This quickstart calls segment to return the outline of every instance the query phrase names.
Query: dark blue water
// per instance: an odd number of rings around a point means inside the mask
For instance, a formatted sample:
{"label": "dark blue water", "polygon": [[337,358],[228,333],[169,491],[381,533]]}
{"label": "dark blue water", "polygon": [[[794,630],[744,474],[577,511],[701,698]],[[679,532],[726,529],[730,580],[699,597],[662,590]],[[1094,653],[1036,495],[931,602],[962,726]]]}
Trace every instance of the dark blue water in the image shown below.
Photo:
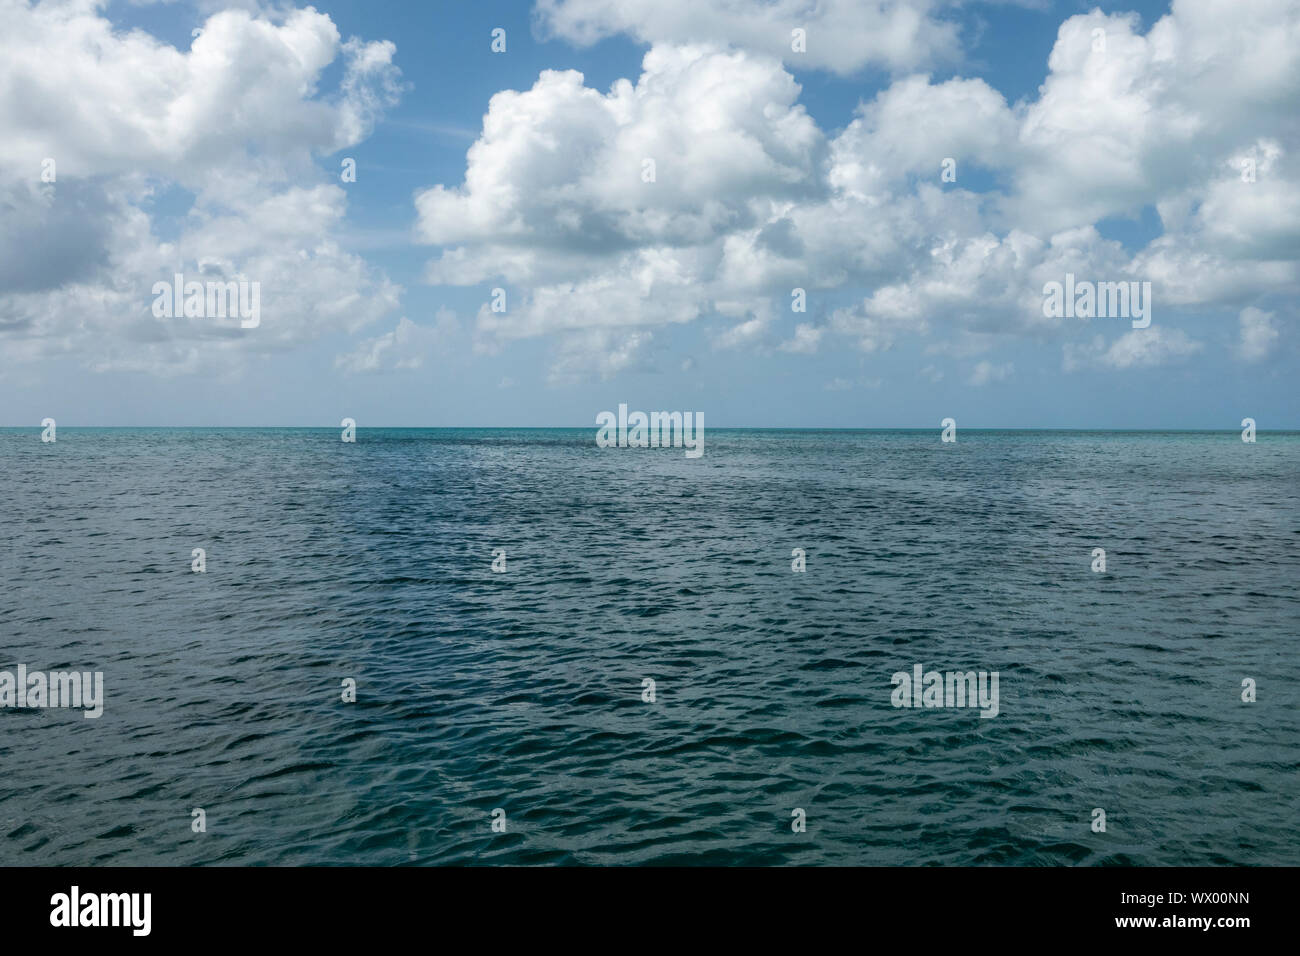
{"label": "dark blue water", "polygon": [[[679,450],[597,449],[591,430],[360,430],[357,444],[340,443],[338,430],[59,430],[57,444],[41,444],[38,429],[1,430],[0,668],[102,670],[108,699],[98,721],[71,710],[0,709],[0,863],[48,864],[714,863],[719,864],[1300,864],[1300,664],[1300,435],[1265,433],[1251,446],[1234,433],[961,432],[954,446],[927,432],[707,431],[705,457],[687,461]],[[925,668],[999,672],[1000,714],[985,720],[973,709],[892,707],[892,673]],[[1107,549],[1107,573],[1090,570],[1092,548]],[[807,572],[791,573],[793,547],[807,549]],[[190,571],[194,547],[207,549],[207,572]],[[342,702],[342,679],[357,680],[358,701]],[[1241,701],[1243,679],[1257,681],[1258,701]],[[806,810],[807,832],[792,832],[792,809]],[[1107,812],[1106,833],[1091,831],[1093,808]],[[208,832],[191,832],[192,810],[202,807]],[[642,679],[656,680],[656,702],[642,702]],[[506,833],[492,832],[493,809],[505,810]],[[506,549],[506,573],[491,570],[496,548]]]}

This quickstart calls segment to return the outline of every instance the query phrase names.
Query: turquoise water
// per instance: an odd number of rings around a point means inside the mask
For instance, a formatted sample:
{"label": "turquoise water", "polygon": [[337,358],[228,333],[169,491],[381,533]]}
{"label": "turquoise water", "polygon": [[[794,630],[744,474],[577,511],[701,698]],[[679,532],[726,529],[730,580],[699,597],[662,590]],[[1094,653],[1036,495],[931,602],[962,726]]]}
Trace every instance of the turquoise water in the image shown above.
{"label": "turquoise water", "polygon": [[[927,431],[706,431],[704,457],[688,461],[679,449],[597,449],[594,430],[359,430],[357,444],[340,443],[338,429],[59,429],[57,444],[41,444],[38,429],[1,429],[0,668],[102,670],[107,699],[98,721],[71,710],[0,709],[0,862],[43,864],[448,864],[452,863],[991,864],[1300,864],[1295,833],[1300,785],[1300,597],[1300,434],[1263,432],[1251,446],[1236,433],[961,432],[954,445]],[[984,720],[974,708],[894,708],[891,675],[915,666],[1000,673],[999,715]],[[191,572],[191,549],[206,549],[206,572]],[[806,572],[791,572],[791,549],[806,549]],[[1107,550],[1107,572],[1091,571],[1094,547]],[[357,681],[356,703],[341,701],[343,678]],[[191,832],[193,809],[204,808],[208,832]],[[1107,832],[1091,831],[1093,808],[1106,810]],[[806,811],[807,832],[791,831],[792,809]],[[1255,703],[1240,700],[1245,678],[1258,684]],[[492,571],[494,549],[506,550],[506,572]],[[505,811],[506,832],[492,831],[494,809]],[[642,700],[644,679],[655,680],[655,702]]]}

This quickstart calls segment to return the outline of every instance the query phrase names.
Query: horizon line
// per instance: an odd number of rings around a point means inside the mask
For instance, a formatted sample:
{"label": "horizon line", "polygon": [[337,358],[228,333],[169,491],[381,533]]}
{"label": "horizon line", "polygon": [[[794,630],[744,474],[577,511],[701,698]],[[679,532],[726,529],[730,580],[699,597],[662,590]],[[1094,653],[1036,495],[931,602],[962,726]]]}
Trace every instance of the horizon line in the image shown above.
{"label": "horizon line", "polygon": [[[1240,432],[1240,426],[1200,427],[1175,427],[1157,426],[1135,427],[1033,425],[957,425],[959,431],[1131,432],[1136,433],[1187,432]],[[706,427],[707,431],[816,431],[839,432],[884,431],[920,431],[943,430],[941,425],[836,426],[792,425],[719,425]],[[175,424],[85,425],[58,423],[60,429],[136,429],[213,430],[258,429],[293,430],[338,430],[342,425],[219,425]],[[524,430],[547,431],[600,429],[598,425],[379,425],[356,423],[356,430],[485,430],[518,431]],[[0,425],[0,431],[41,430],[43,425]],[[1263,429],[1256,426],[1256,432],[1282,433],[1300,431],[1300,428],[1278,427]]]}

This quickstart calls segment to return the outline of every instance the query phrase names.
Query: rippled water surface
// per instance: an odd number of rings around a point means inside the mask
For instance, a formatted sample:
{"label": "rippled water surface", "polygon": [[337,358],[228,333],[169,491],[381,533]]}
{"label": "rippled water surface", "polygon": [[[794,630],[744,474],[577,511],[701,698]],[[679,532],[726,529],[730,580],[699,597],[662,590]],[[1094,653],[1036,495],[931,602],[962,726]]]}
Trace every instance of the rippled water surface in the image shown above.
{"label": "rippled water surface", "polygon": [[[687,460],[678,449],[597,449],[593,430],[359,430],[357,444],[340,443],[338,429],[59,429],[57,444],[41,444],[38,429],[1,430],[0,668],[102,670],[108,700],[98,721],[69,710],[0,709],[0,862],[43,864],[1243,864],[1299,864],[1300,774],[1300,435],[1264,433],[1250,446],[1233,433],[960,432],[955,446],[928,432],[708,431],[704,458]],[[892,673],[926,669],[999,671],[1001,713],[892,707]],[[1092,548],[1107,549],[1107,573],[1090,571]],[[207,573],[190,572],[194,547],[207,549]],[[207,833],[191,833],[191,810],[206,810]],[[794,547],[807,549],[807,572],[791,573]],[[1241,702],[1243,678],[1258,682],[1258,702]],[[1093,808],[1107,811],[1107,833],[1090,831]],[[794,807],[807,811],[807,833],[791,832]],[[346,677],[357,680],[358,702],[340,700]],[[491,832],[493,809],[506,811],[507,833]],[[656,680],[656,702],[642,702],[642,679]],[[497,548],[506,549],[507,572],[491,571]]]}

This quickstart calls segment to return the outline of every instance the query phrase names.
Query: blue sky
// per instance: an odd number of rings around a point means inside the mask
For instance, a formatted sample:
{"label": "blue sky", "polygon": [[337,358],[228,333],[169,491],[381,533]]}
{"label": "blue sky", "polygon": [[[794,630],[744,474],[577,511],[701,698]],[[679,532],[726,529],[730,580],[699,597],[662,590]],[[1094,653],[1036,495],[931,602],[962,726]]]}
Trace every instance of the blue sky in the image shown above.
{"label": "blue sky", "polygon": [[[731,21],[696,3],[320,3],[308,12],[249,3],[1,2],[0,18],[0,204],[11,211],[0,224],[0,424],[123,425],[333,425],[346,415],[364,425],[584,426],[614,407],[701,410],[712,426],[927,427],[950,415],[966,426],[1234,428],[1249,415],[1263,428],[1297,428],[1295,312],[1300,256],[1298,3],[1262,0],[1245,19],[1228,3],[950,3],[910,0],[831,4],[730,0]],[[151,315],[152,284],[181,272],[260,282],[261,325],[246,330]],[[1153,323],[1139,330],[1126,317],[1047,320],[1038,309],[1043,283],[1070,271],[1088,280],[1152,282]],[[788,25],[807,29],[807,50],[791,51]],[[494,287],[506,290],[506,313],[487,309]],[[356,159],[357,182],[340,182],[342,159]],[[805,288],[807,312],[791,312],[792,288]],[[40,178],[46,156],[59,161],[54,184]],[[643,182],[641,160],[653,153],[656,182]],[[496,27],[506,30],[506,52],[489,48]],[[956,159],[956,182],[939,176],[947,157]]]}

